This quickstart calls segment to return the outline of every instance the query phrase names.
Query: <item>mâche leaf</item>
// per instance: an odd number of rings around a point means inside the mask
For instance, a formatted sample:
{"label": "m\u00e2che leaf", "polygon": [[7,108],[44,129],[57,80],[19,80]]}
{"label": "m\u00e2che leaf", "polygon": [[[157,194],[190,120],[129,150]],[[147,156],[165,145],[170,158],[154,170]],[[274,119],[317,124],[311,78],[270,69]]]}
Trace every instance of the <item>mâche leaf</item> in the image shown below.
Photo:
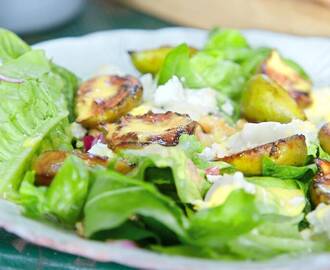
{"label": "m\u00e2che leaf", "polygon": [[73,226],[80,216],[84,204],[88,193],[90,182],[90,178],[88,168],[82,160],[74,156],[69,156],[52,181],[49,187],[36,187],[34,184],[34,173],[30,171],[26,173],[19,190],[19,201],[25,208],[25,213],[26,215],[41,219],[49,219],[56,220],[65,225],[69,226]]}
{"label": "m\u00e2che leaf", "polygon": [[84,221],[85,235],[90,237],[94,234],[101,231],[108,231],[116,229],[129,220],[135,221],[140,216],[144,218],[153,220],[164,226],[164,228],[172,232],[180,238],[185,239],[186,237],[185,229],[187,225],[187,221],[182,212],[175,204],[172,200],[161,194],[157,190],[152,184],[146,183],[120,174],[109,170],[100,170],[95,173],[95,182],[92,187],[85,206],[84,211],[85,217]]}

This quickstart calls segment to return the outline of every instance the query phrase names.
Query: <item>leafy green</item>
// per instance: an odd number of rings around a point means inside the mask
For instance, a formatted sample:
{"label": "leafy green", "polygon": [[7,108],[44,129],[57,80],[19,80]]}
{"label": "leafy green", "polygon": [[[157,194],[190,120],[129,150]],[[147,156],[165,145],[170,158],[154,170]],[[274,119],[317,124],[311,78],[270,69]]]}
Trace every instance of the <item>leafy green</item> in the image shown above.
{"label": "leafy green", "polygon": [[63,69],[52,64],[41,50],[31,50],[29,46],[12,33],[1,29],[0,34],[0,57],[3,63],[0,67],[1,75],[21,80],[23,82],[15,83],[0,80],[0,98],[7,101],[0,104],[0,131],[1,135],[0,142],[0,196],[13,199],[25,172],[30,168],[33,157],[42,151],[57,149],[72,150],[68,118],[69,113],[68,108],[73,106],[72,99],[74,91],[77,85],[77,80],[74,75]]}
{"label": "leafy green", "polygon": [[1,28],[0,29],[0,64],[1,62],[5,63],[9,60],[17,58],[30,50],[30,47],[16,35],[13,33],[5,29]]}
{"label": "leafy green", "polygon": [[[39,51],[31,51],[19,58],[9,61],[0,67],[0,73],[17,74],[22,72],[20,67],[24,64],[31,68],[24,74],[26,75],[24,83],[19,84],[4,82],[0,82],[0,97],[8,102],[0,103],[0,132],[2,135],[0,139],[0,194],[7,196],[10,194],[3,194],[17,189],[24,173],[28,167],[33,156],[41,145],[48,134],[56,133],[61,136],[57,141],[67,149],[71,148],[71,141],[70,136],[65,132],[59,132],[65,130],[68,125],[67,116],[66,104],[61,94],[59,86],[60,81],[58,77],[50,72],[49,66],[42,64],[38,66],[37,62],[45,63],[44,55]],[[11,61],[17,62],[17,72],[14,68]],[[36,65],[37,67],[34,72],[32,70]],[[31,74],[38,77],[33,78]]]}
{"label": "leafy green", "polygon": [[74,225],[80,216],[85,200],[87,196],[90,182],[88,169],[82,160],[74,156],[70,156],[65,161],[63,165],[59,170],[49,187],[36,187],[34,184],[34,172],[27,172],[19,190],[20,198],[20,202],[25,208],[25,214],[31,216],[38,218],[48,218],[53,217],[66,225]]}
{"label": "leafy green", "polygon": [[311,179],[316,173],[317,172],[317,168],[315,164],[312,164],[304,166],[299,167],[293,166],[283,165],[279,165],[275,163],[270,159],[268,157],[264,157],[263,159],[262,166],[262,175],[267,176],[275,177],[283,179],[294,179],[305,180],[307,181]]}
{"label": "leafy green", "polygon": [[161,228],[169,230],[182,239],[186,239],[186,234],[185,229],[187,225],[187,221],[183,214],[173,201],[159,193],[155,187],[151,184],[136,180],[109,170],[100,170],[95,172],[95,182],[92,187],[84,209],[85,217],[84,221],[85,235],[89,237],[101,231],[110,231],[119,227],[129,220],[133,221],[142,217],[142,220],[148,224],[151,231],[156,230],[153,224],[157,224]]}
{"label": "leafy green", "polygon": [[187,156],[187,157],[191,159],[196,166],[200,168],[207,168],[208,166],[208,162],[204,161],[199,155],[203,150],[204,148],[200,141],[198,141],[196,137],[193,135],[184,134],[180,136],[179,140],[179,144]]}
{"label": "leafy green", "polygon": [[184,83],[187,87],[198,88],[203,86],[197,74],[194,72],[192,70],[189,63],[189,47],[185,44],[181,44],[169,52],[165,59],[163,64],[159,72],[158,77],[158,83],[163,84],[165,83],[174,76],[176,76],[184,81]]}
{"label": "leafy green", "polygon": [[224,204],[213,208],[209,208],[198,212],[195,215],[191,217],[190,224],[188,231],[194,245],[211,247],[216,248],[224,248],[228,241],[248,232],[260,222],[258,214],[258,209],[255,203],[255,197],[240,189],[231,193]]}
{"label": "leafy green", "polygon": [[199,170],[181,147],[164,147],[157,145],[152,145],[140,150],[128,150],[124,152],[125,156],[138,166],[130,173],[132,177],[143,180],[145,177],[145,172],[147,168],[155,167],[161,169],[170,168],[172,173],[177,194],[182,203],[192,203],[197,200],[201,200],[203,194],[208,186],[208,184],[205,179],[203,171]]}
{"label": "leafy green", "polygon": [[38,188],[34,185],[35,179],[35,173],[32,171],[27,171],[22,181],[19,192],[20,194],[20,199],[19,203],[24,207],[25,214],[32,217],[39,218],[43,216],[44,214],[48,212],[46,193],[47,191],[47,187],[38,187]]}
{"label": "leafy green", "polygon": [[228,48],[245,48],[249,47],[248,43],[244,37],[240,32],[236,30],[226,29],[221,29],[215,28],[217,29],[212,30],[209,35],[208,41],[206,42],[205,49],[215,49],[222,50]]}
{"label": "leafy green", "polygon": [[50,212],[58,217],[63,223],[73,224],[78,219],[88,193],[89,187],[89,174],[88,169],[82,160],[74,156],[70,156],[65,161],[53,180],[47,191],[47,201]]}
{"label": "leafy green", "polygon": [[207,86],[211,87],[228,96],[235,99],[239,96],[245,81],[244,75],[239,64],[236,63],[223,57],[217,57],[211,56],[203,51],[196,54],[192,57],[190,62],[192,70],[201,77],[203,82],[201,86]]}
{"label": "leafy green", "polygon": [[282,216],[265,216],[263,223],[252,231],[235,239],[229,243],[230,252],[237,254],[242,259],[253,259],[257,260],[266,259],[282,254],[289,253],[293,254],[306,252],[306,250],[313,251],[320,250],[321,246],[310,240],[303,239],[298,229],[298,225],[302,217],[290,218]]}
{"label": "leafy green", "polygon": [[188,158],[192,160],[195,165],[200,169],[206,169],[212,167],[217,167],[223,172],[233,172],[233,168],[232,165],[222,161],[207,161],[202,158],[201,158],[199,154],[204,150],[204,147],[198,139],[193,135],[184,134],[180,136],[179,141],[179,146],[185,153]]}
{"label": "leafy green", "polygon": [[53,63],[52,62],[51,68],[53,73],[54,73],[60,76],[62,80],[62,84],[61,91],[64,94],[69,111],[69,117],[70,121],[74,121],[75,117],[74,112],[74,103],[75,93],[78,88],[79,82],[78,78],[71,72],[68,70],[64,68]]}
{"label": "leafy green", "polygon": [[[247,79],[256,72],[257,68],[268,55],[271,49],[263,48],[256,49],[250,48],[245,38],[237,30],[221,29],[217,29],[212,31],[204,48],[190,58],[189,55],[189,48],[186,44],[182,44],[175,48],[168,54],[160,71],[158,83],[163,84],[167,82],[172,76],[176,76],[181,79],[184,85],[191,88],[211,87],[215,89],[220,93],[235,100],[239,99],[243,88]],[[234,114],[236,120],[238,113]],[[220,97],[220,101],[225,98]]]}

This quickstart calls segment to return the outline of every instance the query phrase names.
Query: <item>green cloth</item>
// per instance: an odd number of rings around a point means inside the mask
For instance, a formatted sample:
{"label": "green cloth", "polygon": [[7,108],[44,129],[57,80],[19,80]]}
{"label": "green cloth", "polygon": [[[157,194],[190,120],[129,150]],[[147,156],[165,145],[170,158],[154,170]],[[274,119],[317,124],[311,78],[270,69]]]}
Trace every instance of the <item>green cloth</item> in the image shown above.
{"label": "green cloth", "polygon": [[[97,31],[124,28],[132,28],[155,29],[172,25],[152,17],[116,4],[111,1],[99,0],[90,0],[82,11],[80,15],[66,24],[54,29],[48,30],[43,33],[22,36],[24,40],[31,44],[51,39],[70,36],[78,36]],[[92,269],[103,270],[123,270],[134,269],[112,263],[98,263],[88,259],[59,252],[29,244],[19,238],[0,229],[0,269],[5,270],[21,270],[30,269],[49,270],[72,269],[87,270]]]}

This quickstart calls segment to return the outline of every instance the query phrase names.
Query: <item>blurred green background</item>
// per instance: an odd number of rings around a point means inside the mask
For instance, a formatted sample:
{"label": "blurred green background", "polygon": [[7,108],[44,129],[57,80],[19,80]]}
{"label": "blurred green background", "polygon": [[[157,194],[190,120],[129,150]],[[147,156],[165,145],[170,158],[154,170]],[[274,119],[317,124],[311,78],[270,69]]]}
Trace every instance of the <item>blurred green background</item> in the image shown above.
{"label": "blurred green background", "polygon": [[[97,31],[125,28],[132,28],[155,29],[174,25],[168,23],[130,9],[121,5],[114,1],[100,0],[89,0],[79,15],[68,22],[58,27],[38,33],[27,35],[23,35],[22,38],[31,44],[51,39],[70,36],[78,36]],[[61,270],[65,269],[76,270],[88,270],[92,269],[105,270],[124,270],[133,269],[124,266],[112,263],[97,263],[91,260],[59,252],[29,244],[15,236],[0,229],[0,270],[30,270],[34,269],[43,270]]]}

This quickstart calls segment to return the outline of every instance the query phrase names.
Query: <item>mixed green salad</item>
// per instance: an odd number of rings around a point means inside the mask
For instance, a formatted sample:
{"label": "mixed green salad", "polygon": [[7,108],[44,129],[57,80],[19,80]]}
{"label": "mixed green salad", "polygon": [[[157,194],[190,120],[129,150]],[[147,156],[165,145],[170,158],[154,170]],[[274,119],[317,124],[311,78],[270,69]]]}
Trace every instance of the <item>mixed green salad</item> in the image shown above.
{"label": "mixed green salad", "polygon": [[195,48],[186,44],[128,52],[135,67],[142,74],[139,78],[120,72],[102,72],[84,81],[46,57],[45,52],[30,47],[14,34],[4,29],[0,29],[0,167],[0,197],[15,202],[23,207],[25,215],[75,232],[82,237],[102,241],[129,239],[138,246],[162,253],[215,259],[238,260],[262,260],[285,254],[295,254],[328,251],[330,246],[330,126],[325,115],[316,122],[308,117],[314,102],[311,79],[297,63],[280,54],[276,49],[251,47],[244,36],[236,30],[218,29],[211,31],[203,48]]}

